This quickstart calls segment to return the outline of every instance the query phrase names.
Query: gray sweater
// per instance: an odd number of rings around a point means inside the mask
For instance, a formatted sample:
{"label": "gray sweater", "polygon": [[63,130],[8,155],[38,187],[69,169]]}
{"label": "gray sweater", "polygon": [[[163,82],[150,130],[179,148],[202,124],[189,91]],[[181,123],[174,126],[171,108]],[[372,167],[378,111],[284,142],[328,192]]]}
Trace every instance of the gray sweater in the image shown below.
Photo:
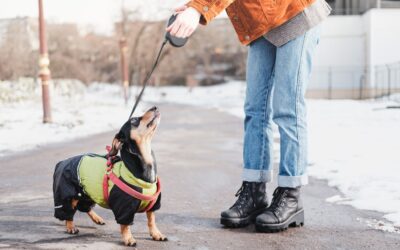
{"label": "gray sweater", "polygon": [[328,3],[324,0],[316,0],[315,2],[303,11],[282,25],[270,31],[263,36],[275,46],[279,47],[296,38],[302,35],[312,28],[319,24],[328,17],[332,10]]}

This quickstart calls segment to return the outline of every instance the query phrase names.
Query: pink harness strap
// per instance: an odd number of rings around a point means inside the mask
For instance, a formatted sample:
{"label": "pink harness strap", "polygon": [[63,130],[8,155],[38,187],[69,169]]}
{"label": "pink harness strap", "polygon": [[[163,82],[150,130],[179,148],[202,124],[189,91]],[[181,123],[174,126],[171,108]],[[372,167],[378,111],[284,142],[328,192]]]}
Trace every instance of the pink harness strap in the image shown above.
{"label": "pink harness strap", "polygon": [[[108,167],[106,173],[103,178],[103,193],[104,199],[108,204],[109,194],[109,190],[108,192],[109,186],[108,181],[110,180],[123,191],[129,195],[133,197],[142,201],[150,201],[149,204],[142,210],[138,212],[146,212],[150,210],[155,204],[161,192],[161,183],[160,178],[157,177],[157,190],[155,194],[153,195],[145,195],[133,189],[119,179],[112,171],[113,165],[112,161],[112,157],[107,156],[107,165]],[[109,152],[110,148],[111,147],[107,146],[106,148]]]}

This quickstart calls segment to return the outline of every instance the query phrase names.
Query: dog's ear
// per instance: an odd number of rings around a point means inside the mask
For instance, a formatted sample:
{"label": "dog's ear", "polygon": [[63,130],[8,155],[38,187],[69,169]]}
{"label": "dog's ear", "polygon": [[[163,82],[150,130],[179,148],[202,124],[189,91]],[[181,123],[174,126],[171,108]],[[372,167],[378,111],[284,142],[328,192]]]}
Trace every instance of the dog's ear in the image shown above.
{"label": "dog's ear", "polygon": [[118,154],[119,150],[122,148],[123,142],[119,132],[114,138],[111,145],[111,149],[109,153],[110,156],[114,156]]}

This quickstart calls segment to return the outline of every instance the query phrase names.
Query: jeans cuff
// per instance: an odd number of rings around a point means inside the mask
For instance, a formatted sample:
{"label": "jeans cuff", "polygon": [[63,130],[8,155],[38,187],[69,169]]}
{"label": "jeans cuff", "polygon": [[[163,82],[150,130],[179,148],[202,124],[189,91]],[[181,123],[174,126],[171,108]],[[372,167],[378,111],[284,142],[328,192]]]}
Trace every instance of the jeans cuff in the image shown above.
{"label": "jeans cuff", "polygon": [[243,181],[254,182],[271,182],[272,180],[272,171],[268,170],[262,170],[248,169],[244,168],[242,174],[242,179]]}
{"label": "jeans cuff", "polygon": [[284,187],[295,188],[301,186],[307,185],[308,183],[308,175],[304,174],[306,175],[296,176],[278,176],[278,186],[280,187]]}

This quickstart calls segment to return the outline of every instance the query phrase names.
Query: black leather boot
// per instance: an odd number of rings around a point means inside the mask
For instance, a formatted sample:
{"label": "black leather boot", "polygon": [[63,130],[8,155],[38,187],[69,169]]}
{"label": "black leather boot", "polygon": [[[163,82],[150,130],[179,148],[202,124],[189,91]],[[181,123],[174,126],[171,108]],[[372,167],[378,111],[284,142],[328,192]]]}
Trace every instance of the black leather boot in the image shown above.
{"label": "black leather boot", "polygon": [[289,227],[295,227],[304,225],[304,211],[300,197],[300,188],[290,188],[278,187],[274,192],[272,201],[271,206],[266,209],[264,213],[260,214],[256,219],[256,230],[263,232],[277,232],[285,230]]}
{"label": "black leather boot", "polygon": [[261,213],[268,207],[268,201],[266,191],[266,182],[248,182],[244,181],[241,187],[236,194],[237,200],[231,208],[221,213],[221,224],[222,224],[228,227],[243,227],[248,225]]}

